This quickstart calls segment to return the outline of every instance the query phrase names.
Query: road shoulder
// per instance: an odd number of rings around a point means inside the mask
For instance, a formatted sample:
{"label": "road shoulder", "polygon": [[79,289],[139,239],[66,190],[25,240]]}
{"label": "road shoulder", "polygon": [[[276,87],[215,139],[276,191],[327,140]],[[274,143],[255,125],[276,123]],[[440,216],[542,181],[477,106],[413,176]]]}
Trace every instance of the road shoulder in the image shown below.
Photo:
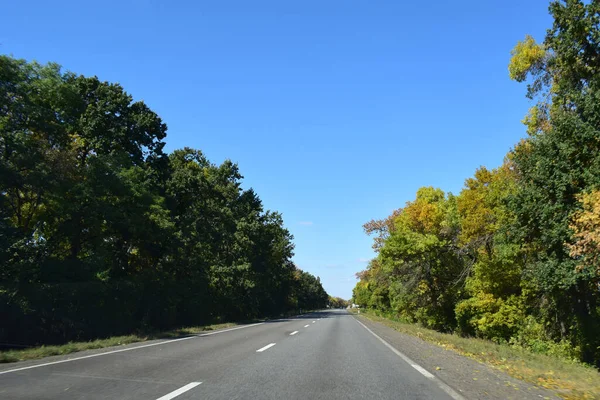
{"label": "road shoulder", "polygon": [[515,379],[489,366],[413,336],[408,335],[359,315],[354,315],[357,319],[396,349],[417,363],[466,398],[471,399],[552,399],[559,398],[556,394],[548,390]]}

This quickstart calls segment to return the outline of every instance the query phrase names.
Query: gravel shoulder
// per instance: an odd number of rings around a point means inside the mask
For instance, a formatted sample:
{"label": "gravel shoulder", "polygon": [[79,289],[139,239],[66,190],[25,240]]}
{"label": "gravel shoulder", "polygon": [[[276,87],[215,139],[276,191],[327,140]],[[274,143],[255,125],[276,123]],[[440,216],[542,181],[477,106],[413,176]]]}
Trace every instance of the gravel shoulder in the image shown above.
{"label": "gravel shoulder", "polygon": [[556,399],[560,398],[552,391],[517,380],[492,367],[416,337],[399,332],[391,328],[360,315],[354,315],[357,319],[399,351],[407,356],[451,387],[467,399]]}

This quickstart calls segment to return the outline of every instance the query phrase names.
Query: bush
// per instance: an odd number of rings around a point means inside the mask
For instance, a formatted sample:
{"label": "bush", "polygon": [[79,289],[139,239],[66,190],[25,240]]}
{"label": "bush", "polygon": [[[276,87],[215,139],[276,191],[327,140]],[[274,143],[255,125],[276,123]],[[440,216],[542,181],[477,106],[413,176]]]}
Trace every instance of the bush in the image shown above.
{"label": "bush", "polygon": [[521,322],[525,316],[521,298],[514,296],[510,296],[505,300],[495,297],[488,293],[479,293],[474,297],[470,298],[459,303],[456,307],[456,313],[459,333],[468,336],[475,336],[486,339],[492,340],[498,343],[509,341],[519,330],[521,326]]}
{"label": "bush", "polygon": [[525,348],[535,353],[548,355],[569,360],[578,360],[582,354],[579,346],[575,346],[567,340],[562,339],[558,342],[552,340],[546,335],[546,330],[542,324],[536,321],[534,317],[530,315],[525,318],[522,322],[519,331],[509,341],[511,345],[519,347]]}

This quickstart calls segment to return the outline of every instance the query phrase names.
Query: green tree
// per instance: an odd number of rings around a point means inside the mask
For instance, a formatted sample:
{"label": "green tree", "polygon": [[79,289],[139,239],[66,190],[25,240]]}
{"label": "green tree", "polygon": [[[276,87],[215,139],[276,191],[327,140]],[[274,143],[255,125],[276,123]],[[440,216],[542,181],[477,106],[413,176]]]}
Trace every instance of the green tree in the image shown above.
{"label": "green tree", "polygon": [[311,310],[324,308],[328,304],[329,297],[323,288],[319,277],[316,277],[309,273],[297,269],[294,274],[295,282],[295,292],[298,302],[299,309],[304,310]]}
{"label": "green tree", "polygon": [[514,150],[514,156],[521,189],[514,197],[511,207],[517,218],[516,230],[525,243],[529,258],[525,271],[532,279],[542,300],[539,306],[546,324],[555,338],[568,338],[573,344],[581,347],[583,360],[591,362],[600,360],[598,334],[600,318],[598,314],[599,294],[594,275],[587,269],[577,269],[578,260],[570,255],[569,246],[575,239],[569,226],[573,214],[581,207],[578,198],[579,193],[599,187],[600,181],[600,125],[600,55],[598,18],[600,7],[598,2],[587,3],[579,0],[552,1],[550,9],[554,22],[543,43],[538,45],[528,38],[516,47],[510,64],[511,76],[519,81],[529,80],[528,96],[539,101],[525,121],[530,136]]}
{"label": "green tree", "polygon": [[464,259],[458,248],[458,216],[455,197],[450,194],[446,195],[442,190],[429,187],[418,189],[416,199],[383,221],[371,221],[364,226],[368,233],[377,232],[376,246],[379,250],[379,256],[371,261],[367,270],[359,275],[360,280],[354,291],[354,301],[361,305],[385,311],[391,311],[402,318],[421,323],[426,326],[444,330],[451,330],[455,325],[454,308],[460,296],[461,279],[463,279]]}
{"label": "green tree", "polygon": [[294,268],[292,238],[278,213],[265,210],[256,192],[242,189],[242,176],[237,165],[229,161],[217,166],[209,162],[199,150],[185,148],[168,155],[163,153],[166,124],[142,102],[137,102],[118,85],[62,71],[56,64],[40,65],[2,56],[0,62],[0,313],[12,324],[0,327],[0,341],[26,344],[59,342],[130,332],[136,329],[154,329],[219,320],[274,315],[298,308],[319,308],[325,306],[328,297],[318,278]]}

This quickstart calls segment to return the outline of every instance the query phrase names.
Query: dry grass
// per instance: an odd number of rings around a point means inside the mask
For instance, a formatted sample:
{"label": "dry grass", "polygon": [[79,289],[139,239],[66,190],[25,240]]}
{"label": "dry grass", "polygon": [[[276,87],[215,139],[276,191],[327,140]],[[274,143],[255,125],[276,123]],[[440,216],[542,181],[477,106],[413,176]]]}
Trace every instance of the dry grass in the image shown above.
{"label": "dry grass", "polygon": [[[469,357],[485,363],[503,371],[515,378],[556,391],[562,397],[566,399],[600,399],[600,372],[592,367],[575,361],[562,359],[546,355],[533,353],[525,349],[506,345],[502,345],[481,339],[460,337],[456,335],[442,333],[415,325],[377,316],[365,310],[361,310],[360,315],[390,327],[400,332],[414,336]],[[357,309],[349,311],[356,313]]]}

